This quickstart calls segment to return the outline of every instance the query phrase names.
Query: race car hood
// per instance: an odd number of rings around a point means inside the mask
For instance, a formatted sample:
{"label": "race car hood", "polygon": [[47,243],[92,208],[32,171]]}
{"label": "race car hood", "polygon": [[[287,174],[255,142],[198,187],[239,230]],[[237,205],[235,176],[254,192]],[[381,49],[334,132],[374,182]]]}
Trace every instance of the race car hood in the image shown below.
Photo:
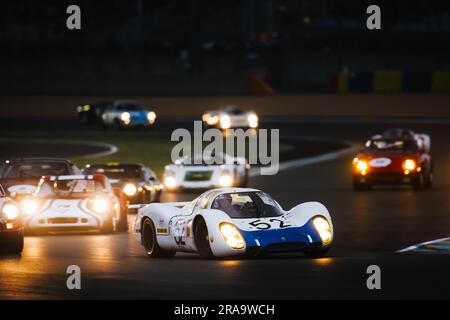
{"label": "race car hood", "polygon": [[0,182],[5,190],[8,196],[14,197],[17,195],[23,195],[32,194],[35,190],[40,179],[40,178],[33,178],[11,179],[1,179]]}

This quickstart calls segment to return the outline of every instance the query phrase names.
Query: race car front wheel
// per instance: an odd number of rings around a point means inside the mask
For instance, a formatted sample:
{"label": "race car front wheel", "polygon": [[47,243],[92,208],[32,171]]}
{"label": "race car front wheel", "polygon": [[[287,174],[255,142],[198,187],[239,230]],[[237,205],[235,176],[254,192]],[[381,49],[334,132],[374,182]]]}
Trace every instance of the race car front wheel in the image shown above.
{"label": "race car front wheel", "polygon": [[144,247],[147,255],[152,258],[171,258],[175,256],[176,252],[174,251],[165,250],[159,247],[157,241],[155,228],[153,222],[148,217],[143,221],[141,230],[142,238],[142,244]]}
{"label": "race car front wheel", "polygon": [[23,251],[24,241],[24,236],[23,231],[19,231],[7,235],[9,236],[7,247],[7,251],[12,254],[19,254]]}
{"label": "race car front wheel", "polygon": [[201,219],[196,225],[194,233],[196,246],[198,250],[201,257],[205,259],[209,259],[214,257],[210,246],[209,237],[208,231],[206,223],[204,219]]}
{"label": "race car front wheel", "polygon": [[100,228],[100,233],[105,234],[107,234],[112,233],[116,231],[116,228],[114,218],[110,218],[110,219],[105,220],[101,229]]}

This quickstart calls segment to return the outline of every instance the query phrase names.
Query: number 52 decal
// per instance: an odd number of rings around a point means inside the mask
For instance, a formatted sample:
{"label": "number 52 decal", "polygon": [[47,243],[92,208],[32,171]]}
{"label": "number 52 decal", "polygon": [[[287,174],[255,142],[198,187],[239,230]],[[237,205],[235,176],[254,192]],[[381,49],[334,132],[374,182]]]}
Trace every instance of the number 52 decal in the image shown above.
{"label": "number 52 decal", "polygon": [[276,227],[280,228],[284,228],[291,227],[291,225],[285,224],[285,222],[281,220],[277,219],[274,218],[269,220],[270,223],[266,222],[262,222],[260,219],[252,221],[248,224],[250,225],[257,228],[258,229],[264,230],[272,228],[276,228]]}

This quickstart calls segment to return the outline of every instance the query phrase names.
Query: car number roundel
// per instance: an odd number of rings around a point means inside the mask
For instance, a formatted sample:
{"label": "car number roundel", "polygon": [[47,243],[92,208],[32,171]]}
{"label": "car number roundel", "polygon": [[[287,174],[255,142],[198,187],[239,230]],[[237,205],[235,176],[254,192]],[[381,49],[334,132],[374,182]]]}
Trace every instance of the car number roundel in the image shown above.
{"label": "car number roundel", "polygon": [[369,163],[370,166],[373,167],[386,167],[392,163],[391,159],[387,158],[373,158]]}

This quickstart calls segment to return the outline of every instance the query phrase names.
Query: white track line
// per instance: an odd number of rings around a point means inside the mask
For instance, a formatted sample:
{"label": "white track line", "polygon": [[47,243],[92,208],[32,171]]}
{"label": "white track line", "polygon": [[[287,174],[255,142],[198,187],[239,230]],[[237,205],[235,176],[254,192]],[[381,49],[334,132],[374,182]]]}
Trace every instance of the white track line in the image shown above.
{"label": "white track line", "polygon": [[[343,149],[315,156],[304,158],[291,160],[280,163],[279,167],[279,171],[283,171],[292,169],[306,166],[319,163],[324,162],[332,161],[341,158],[350,154],[354,154],[360,149],[360,145],[355,143],[346,141],[341,143],[349,145],[348,147]],[[260,175],[260,167],[255,167],[251,169],[250,168],[249,177],[254,177]],[[320,139],[314,139],[318,141]]]}
{"label": "white track line", "polygon": [[108,150],[100,152],[74,157],[74,158],[78,159],[93,158],[101,157],[111,155],[116,153],[120,150],[119,149],[118,147],[112,144],[100,142],[94,142],[88,141],[90,142],[82,141],[73,141],[73,143],[80,144],[88,145],[102,148],[109,149]]}
{"label": "white track line", "polygon": [[440,242],[448,240],[450,240],[450,238],[442,238],[440,239],[434,240],[417,244],[403,249],[398,250],[395,252],[400,253],[414,250],[421,246],[423,246]]}

